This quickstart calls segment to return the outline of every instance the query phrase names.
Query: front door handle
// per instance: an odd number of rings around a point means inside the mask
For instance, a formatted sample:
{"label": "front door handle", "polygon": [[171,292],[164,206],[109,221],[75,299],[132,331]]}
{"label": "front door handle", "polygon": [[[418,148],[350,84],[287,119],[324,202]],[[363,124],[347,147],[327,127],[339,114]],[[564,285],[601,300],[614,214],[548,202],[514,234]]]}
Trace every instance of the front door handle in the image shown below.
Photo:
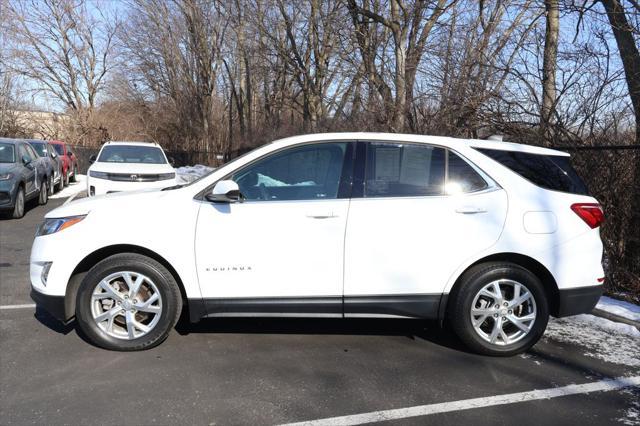
{"label": "front door handle", "polygon": [[332,212],[311,212],[306,214],[307,219],[308,218],[319,219],[326,219],[339,217]]}
{"label": "front door handle", "polygon": [[472,214],[485,213],[488,211],[487,210],[481,207],[471,206],[463,206],[461,207],[460,207],[455,210],[457,213],[464,214]]}

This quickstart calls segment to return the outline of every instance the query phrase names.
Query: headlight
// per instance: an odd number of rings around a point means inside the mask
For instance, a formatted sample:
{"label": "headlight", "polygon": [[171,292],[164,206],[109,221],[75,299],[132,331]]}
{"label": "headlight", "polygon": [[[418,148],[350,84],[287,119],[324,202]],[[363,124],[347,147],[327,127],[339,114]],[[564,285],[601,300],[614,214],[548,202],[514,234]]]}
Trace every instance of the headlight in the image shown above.
{"label": "headlight", "polygon": [[158,175],[159,180],[166,180],[175,178],[175,173],[164,173]]}
{"label": "headlight", "polygon": [[104,172],[94,171],[90,171],[89,174],[90,178],[91,177],[102,179],[109,179],[109,174]]}
{"label": "headlight", "polygon": [[36,232],[36,237],[41,236],[49,235],[67,228],[78,223],[84,219],[87,215],[80,215],[78,216],[72,216],[61,218],[57,218],[45,219],[43,223],[39,226]]}
{"label": "headlight", "polygon": [[13,178],[13,174],[11,173],[3,173],[5,174],[0,174],[0,181],[4,180],[8,180]]}

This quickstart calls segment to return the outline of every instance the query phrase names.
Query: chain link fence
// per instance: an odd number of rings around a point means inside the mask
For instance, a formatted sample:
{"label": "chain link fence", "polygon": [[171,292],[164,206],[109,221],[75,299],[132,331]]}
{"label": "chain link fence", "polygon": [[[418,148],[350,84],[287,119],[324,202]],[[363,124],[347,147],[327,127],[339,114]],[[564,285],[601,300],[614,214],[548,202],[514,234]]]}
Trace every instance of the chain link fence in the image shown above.
{"label": "chain link fence", "polygon": [[640,176],[636,176],[640,159],[640,146],[624,145],[625,146],[557,148],[571,153],[573,165],[588,187],[591,193],[603,206],[605,214],[605,221],[601,227],[601,235],[605,250],[604,266],[606,274],[605,289],[608,294],[613,294],[636,303],[640,303],[640,260],[631,255],[631,246],[640,244],[640,223],[638,223],[638,212],[634,211],[640,204],[639,200],[633,200],[636,193],[636,185],[640,185]]}

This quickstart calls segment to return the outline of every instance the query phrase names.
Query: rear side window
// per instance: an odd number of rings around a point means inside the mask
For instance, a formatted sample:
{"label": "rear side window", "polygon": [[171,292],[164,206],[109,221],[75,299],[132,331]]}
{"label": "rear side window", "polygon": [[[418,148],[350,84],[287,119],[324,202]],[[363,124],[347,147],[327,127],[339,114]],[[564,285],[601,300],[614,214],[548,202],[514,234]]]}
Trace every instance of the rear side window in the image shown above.
{"label": "rear side window", "polygon": [[367,165],[365,175],[365,197],[398,197],[436,195],[443,195],[445,172],[445,149],[436,147],[407,144],[377,143],[369,143],[367,153]]}
{"label": "rear side window", "polygon": [[474,168],[459,156],[448,150],[448,175],[446,189],[448,194],[465,193],[475,192],[483,190],[489,187],[487,183]]}
{"label": "rear side window", "polygon": [[571,165],[569,158],[565,156],[545,155],[518,152],[475,148],[479,151],[502,164],[521,176],[535,184],[543,188],[558,191],[582,195],[589,195],[588,189],[582,180],[577,174]]}

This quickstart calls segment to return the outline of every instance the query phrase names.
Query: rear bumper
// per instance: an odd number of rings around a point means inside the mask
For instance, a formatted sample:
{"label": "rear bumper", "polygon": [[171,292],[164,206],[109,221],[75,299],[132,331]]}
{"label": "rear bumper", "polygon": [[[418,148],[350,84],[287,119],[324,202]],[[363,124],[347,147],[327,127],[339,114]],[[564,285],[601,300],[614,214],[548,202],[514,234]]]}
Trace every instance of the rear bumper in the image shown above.
{"label": "rear bumper", "polygon": [[589,312],[594,308],[601,296],[603,291],[603,285],[596,285],[594,286],[581,287],[559,290],[558,308],[555,316],[562,317],[580,314]]}
{"label": "rear bumper", "polygon": [[65,302],[65,296],[59,296],[47,295],[39,292],[32,287],[30,295],[31,299],[35,302],[37,307],[42,308],[58,320],[66,323],[68,320],[66,313]]}

